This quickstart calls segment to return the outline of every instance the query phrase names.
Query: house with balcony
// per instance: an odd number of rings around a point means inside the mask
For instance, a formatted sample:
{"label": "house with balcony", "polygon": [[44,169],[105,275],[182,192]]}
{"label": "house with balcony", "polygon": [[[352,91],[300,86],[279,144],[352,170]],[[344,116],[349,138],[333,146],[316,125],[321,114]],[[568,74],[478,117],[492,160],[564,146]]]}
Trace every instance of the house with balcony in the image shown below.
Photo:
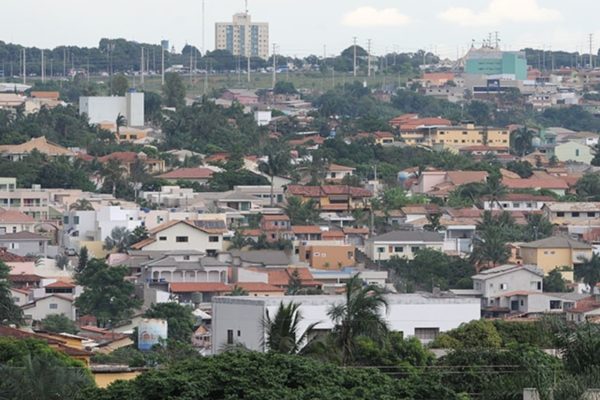
{"label": "house with balcony", "polygon": [[217,282],[224,283],[228,283],[228,275],[229,265],[218,260],[212,257],[206,257],[205,253],[190,251],[182,251],[168,253],[140,264],[140,272],[139,281],[149,284],[153,287],[164,285],[166,290],[166,284],[183,282],[192,283],[212,283]]}
{"label": "house with balcony", "polygon": [[[534,265],[503,265],[482,271],[471,277],[473,284],[473,290],[481,295],[483,308],[499,306],[501,297],[508,293],[518,291],[543,293],[543,283],[544,271],[540,268]],[[514,307],[516,311],[519,307]]]}
{"label": "house with balcony", "polygon": [[508,193],[495,200],[488,198],[484,198],[483,203],[483,210],[490,210],[520,211],[525,212],[538,212],[543,209],[544,205],[547,203],[554,202],[555,199],[551,196],[538,195],[525,193]]}
{"label": "house with balcony", "polygon": [[284,214],[278,215],[263,215],[260,222],[260,229],[265,236],[266,234],[267,241],[288,240],[292,239],[293,233],[291,229],[291,224],[290,220],[288,216]]}
{"label": "house with balcony", "polygon": [[372,193],[368,190],[361,188],[344,185],[302,186],[304,185],[288,185],[286,193],[286,197],[298,197],[304,202],[311,200],[315,201],[322,212],[336,212],[360,209],[366,209],[370,207],[368,200],[372,197]]}
{"label": "house with balcony", "polygon": [[553,223],[558,224],[562,224],[566,221],[580,220],[585,223],[591,219],[600,218],[600,202],[547,202],[542,209],[547,219]]}

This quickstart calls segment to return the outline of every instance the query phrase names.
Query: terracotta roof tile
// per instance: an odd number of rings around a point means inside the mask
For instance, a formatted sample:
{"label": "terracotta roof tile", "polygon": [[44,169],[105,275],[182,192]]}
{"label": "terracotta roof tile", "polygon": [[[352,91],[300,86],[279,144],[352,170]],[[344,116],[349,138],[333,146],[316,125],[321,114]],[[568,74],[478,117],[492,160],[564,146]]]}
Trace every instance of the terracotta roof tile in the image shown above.
{"label": "terracotta roof tile", "polygon": [[231,285],[219,282],[203,282],[199,283],[183,282],[174,282],[169,285],[171,292],[176,293],[182,293],[205,292],[230,292],[232,289]]}
{"label": "terracotta roof tile", "polygon": [[214,171],[208,168],[202,168],[182,168],[168,172],[158,176],[159,178],[166,179],[179,179],[183,180],[188,179],[207,179],[211,178],[214,173]]}

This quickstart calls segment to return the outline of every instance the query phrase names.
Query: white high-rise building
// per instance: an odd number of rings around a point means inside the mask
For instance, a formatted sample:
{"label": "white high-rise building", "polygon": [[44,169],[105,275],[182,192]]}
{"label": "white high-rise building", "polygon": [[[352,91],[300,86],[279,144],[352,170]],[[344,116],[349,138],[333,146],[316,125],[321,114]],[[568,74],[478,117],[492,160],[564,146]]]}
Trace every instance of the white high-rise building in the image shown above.
{"label": "white high-rise building", "polygon": [[223,22],[215,24],[215,48],[218,50],[228,50],[234,55],[257,57],[265,59],[269,58],[269,30],[268,23],[262,23],[252,22],[249,14],[247,12],[235,14],[232,22]]}

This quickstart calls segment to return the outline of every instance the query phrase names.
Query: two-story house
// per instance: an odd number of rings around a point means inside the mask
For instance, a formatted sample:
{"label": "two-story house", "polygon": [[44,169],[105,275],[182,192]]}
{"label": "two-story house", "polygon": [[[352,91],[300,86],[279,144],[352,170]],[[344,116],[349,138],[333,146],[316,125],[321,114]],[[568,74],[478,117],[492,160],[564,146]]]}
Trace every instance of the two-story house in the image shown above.
{"label": "two-story house", "polygon": [[327,170],[325,178],[326,181],[334,183],[338,183],[342,182],[345,177],[354,175],[355,168],[345,166],[336,164],[330,164]]}
{"label": "two-story house", "polygon": [[293,235],[291,228],[291,224],[290,220],[288,216],[284,214],[277,214],[275,215],[263,215],[260,222],[260,228],[263,234],[265,234],[268,241],[287,240],[291,239]]}
{"label": "two-story house", "polygon": [[534,265],[503,265],[490,269],[484,270],[472,277],[473,285],[473,290],[481,293],[482,303],[482,307],[496,307],[500,305],[500,298],[510,292],[520,291],[533,292],[543,292],[543,283],[544,271]]}
{"label": "two-story house", "polygon": [[368,239],[365,246],[366,254],[372,261],[387,261],[394,257],[404,258],[412,260],[418,251],[425,248],[442,251],[444,244],[444,236],[436,232],[420,231],[396,231],[387,233]]}
{"label": "two-story house", "polygon": [[546,204],[554,201],[554,197],[524,193],[508,193],[495,200],[488,198],[484,198],[483,203],[483,210],[500,210],[511,211],[534,212],[540,211]]}
{"label": "two-story house", "polygon": [[288,185],[286,193],[287,197],[298,197],[303,201],[315,200],[320,210],[324,212],[335,212],[369,208],[368,199],[372,197],[372,193],[368,190],[346,185],[330,185],[316,186]]}
{"label": "two-story house", "polygon": [[600,202],[547,202],[542,209],[546,217],[553,223],[560,224],[566,220],[572,220],[581,219],[582,221],[586,221],[590,219],[600,218]]}
{"label": "two-story house", "polygon": [[155,228],[149,231],[149,237],[131,246],[133,250],[156,251],[181,251],[190,250],[203,252],[210,256],[214,256],[219,252],[223,250],[223,234],[226,232],[221,228],[207,228],[195,223],[201,221],[170,221]]}
{"label": "two-story house", "polygon": [[531,264],[539,266],[546,274],[557,268],[568,267],[572,271],[561,271],[564,278],[569,281],[573,281],[573,274],[572,269],[577,265],[583,263],[585,259],[591,258],[592,254],[592,246],[586,243],[575,240],[567,236],[555,236],[532,242],[521,244],[518,252],[524,264]]}

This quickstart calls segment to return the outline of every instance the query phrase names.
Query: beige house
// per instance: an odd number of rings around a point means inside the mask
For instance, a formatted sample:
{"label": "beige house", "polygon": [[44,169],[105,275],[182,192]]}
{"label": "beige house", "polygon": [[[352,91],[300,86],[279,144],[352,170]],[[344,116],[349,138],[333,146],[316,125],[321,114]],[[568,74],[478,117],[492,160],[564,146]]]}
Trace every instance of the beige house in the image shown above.
{"label": "beige house", "polygon": [[558,144],[554,149],[554,154],[559,161],[564,162],[576,162],[585,164],[590,165],[592,160],[594,157],[594,153],[593,149],[589,146],[585,144],[574,141],[567,141],[569,142]]}
{"label": "beige house", "polygon": [[44,297],[39,298],[28,304],[21,306],[26,319],[29,319],[33,321],[40,321],[50,315],[63,314],[71,320],[76,320],[76,310],[73,299],[67,296],[56,294],[52,294]]}
{"label": "beige house", "polygon": [[331,164],[327,170],[325,178],[328,181],[333,183],[338,182],[342,182],[346,176],[351,176],[354,174],[355,168],[349,167],[344,166],[336,164]]}
{"label": "beige house", "polygon": [[6,210],[0,209],[0,235],[3,235],[7,233],[29,232],[33,232],[36,221],[34,218],[19,211],[15,210]]}
{"label": "beige house", "polygon": [[220,228],[208,228],[201,226],[207,221],[172,221],[154,228],[149,232],[150,237],[137,243],[132,246],[133,250],[156,251],[183,251],[190,250],[203,252],[210,256],[214,256],[219,252],[223,250],[223,236],[224,230]]}
{"label": "beige house", "polygon": [[74,157],[74,153],[68,149],[57,144],[50,142],[43,136],[41,137],[33,138],[27,142],[16,145],[0,145],[0,157],[7,158],[13,161],[18,161],[22,159],[34,150],[34,149],[49,157],[57,157],[59,156]]}
{"label": "beige house", "polygon": [[412,260],[418,251],[425,248],[441,251],[443,250],[444,236],[436,232],[420,231],[394,231],[368,239],[366,242],[366,253],[369,258],[374,261],[386,261],[392,259],[393,257],[404,258]]}
{"label": "beige house", "polygon": [[[520,246],[519,253],[523,263],[526,264],[537,265],[547,274],[556,268],[567,267],[572,270],[577,264],[581,264],[584,260],[592,257],[592,246],[585,243],[574,240],[567,236],[555,236],[536,241],[522,244]],[[563,276],[566,280],[573,281],[573,271],[563,271]]]}

